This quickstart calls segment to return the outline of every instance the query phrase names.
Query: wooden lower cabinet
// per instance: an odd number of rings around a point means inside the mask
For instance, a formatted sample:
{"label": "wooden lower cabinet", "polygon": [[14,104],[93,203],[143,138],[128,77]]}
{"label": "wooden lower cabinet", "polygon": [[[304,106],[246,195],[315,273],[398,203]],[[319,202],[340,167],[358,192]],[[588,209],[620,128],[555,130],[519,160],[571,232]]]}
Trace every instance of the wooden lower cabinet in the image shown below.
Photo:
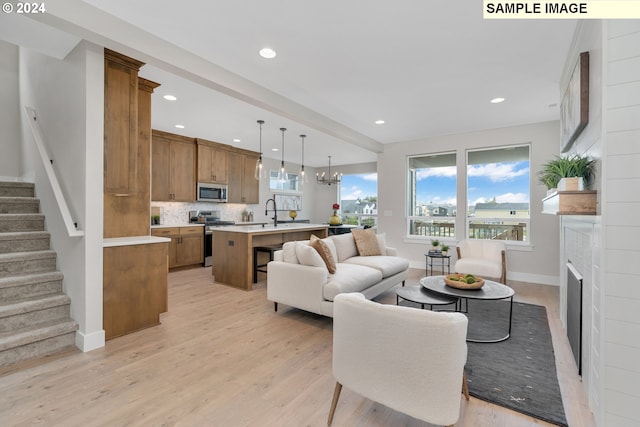
{"label": "wooden lower cabinet", "polygon": [[168,243],[154,243],[148,244],[125,246],[105,247],[103,254],[103,325],[106,340],[118,337],[142,329],[159,324],[159,314],[168,310],[167,290],[168,282]]}
{"label": "wooden lower cabinet", "polygon": [[172,238],[169,247],[169,268],[181,267],[191,265],[202,264],[204,260],[204,228],[201,226],[193,227],[175,227],[153,228],[151,234],[154,236]]}

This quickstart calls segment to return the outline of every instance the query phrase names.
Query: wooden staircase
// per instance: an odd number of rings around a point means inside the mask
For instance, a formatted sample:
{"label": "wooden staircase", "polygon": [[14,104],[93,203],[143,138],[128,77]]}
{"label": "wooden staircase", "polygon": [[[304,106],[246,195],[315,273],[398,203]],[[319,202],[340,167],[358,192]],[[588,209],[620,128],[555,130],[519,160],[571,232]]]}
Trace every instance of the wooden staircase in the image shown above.
{"label": "wooden staircase", "polygon": [[56,253],[50,249],[50,234],[44,231],[44,215],[39,213],[39,200],[34,197],[34,185],[29,183],[11,182],[0,182],[0,368],[33,358],[54,354],[74,346],[77,324],[70,316],[70,298],[62,292],[63,273],[56,271]]}

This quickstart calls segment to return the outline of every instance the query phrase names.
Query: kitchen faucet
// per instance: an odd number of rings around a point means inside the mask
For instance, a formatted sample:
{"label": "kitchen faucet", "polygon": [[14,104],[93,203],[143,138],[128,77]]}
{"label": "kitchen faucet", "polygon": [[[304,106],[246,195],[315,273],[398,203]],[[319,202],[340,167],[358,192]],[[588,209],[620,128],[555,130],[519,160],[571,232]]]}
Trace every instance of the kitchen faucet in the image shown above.
{"label": "kitchen faucet", "polygon": [[271,198],[267,200],[265,204],[265,215],[268,215],[268,205],[269,201],[272,201],[273,203],[274,217],[273,216],[274,223],[274,227],[277,227],[277,211],[276,202],[274,198]]}

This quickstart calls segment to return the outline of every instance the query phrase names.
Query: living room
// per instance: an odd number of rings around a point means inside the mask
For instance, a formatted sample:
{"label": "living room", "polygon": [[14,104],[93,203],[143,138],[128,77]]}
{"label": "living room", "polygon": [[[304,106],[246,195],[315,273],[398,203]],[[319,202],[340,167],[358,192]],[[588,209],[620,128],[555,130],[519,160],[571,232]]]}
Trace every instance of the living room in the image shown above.
{"label": "living room", "polygon": [[[567,257],[562,245],[568,233],[562,229],[582,229],[586,224],[596,232],[588,240],[595,249],[591,262],[594,287],[586,300],[593,308],[589,317],[593,330],[592,375],[586,385],[590,409],[595,413],[598,425],[614,425],[621,420],[636,420],[637,416],[611,403],[620,400],[630,403],[625,408],[633,408],[639,397],[628,379],[638,375],[637,369],[630,361],[638,350],[637,340],[630,340],[624,336],[638,336],[637,291],[626,284],[638,277],[632,268],[639,249],[631,237],[638,228],[637,221],[628,216],[638,204],[636,192],[638,178],[632,165],[638,154],[634,141],[638,132],[632,118],[637,116],[637,97],[633,90],[638,81],[632,77],[637,69],[637,53],[633,47],[638,35],[637,21],[584,21],[577,25],[563,64],[556,77],[559,84],[565,83],[578,53],[590,51],[590,122],[571,148],[572,152],[587,153],[602,161],[592,188],[598,191],[599,209],[593,221],[577,218],[559,227],[570,219],[541,214],[545,188],[531,181],[531,247],[510,247],[508,280],[536,283],[560,287],[564,281],[562,267]],[[67,168],[65,179],[70,193],[83,195],[75,200],[79,220],[87,234],[82,243],[56,233],[58,218],[48,218],[60,257],[59,261],[85,341],[80,347],[85,350],[101,347],[100,338],[92,339],[101,329],[101,268],[102,228],[99,197],[102,165],[94,151],[100,151],[101,109],[90,101],[101,98],[99,76],[102,65],[100,44],[85,41],[69,59],[76,68],[84,68],[85,72],[77,74],[87,85],[82,93],[69,92],[79,104],[69,103],[69,108],[79,120],[78,126],[58,108],[59,101],[36,98],[38,109],[70,128],[54,129],[49,135],[55,141],[65,140],[64,133],[73,128],[74,137],[70,144],[57,143],[60,151],[56,161]],[[390,246],[396,247],[415,269],[423,266],[426,241],[407,238],[407,224],[405,216],[406,193],[398,190],[406,187],[406,156],[455,151],[460,162],[457,166],[459,171],[463,168],[467,150],[531,143],[531,177],[540,166],[559,152],[559,124],[555,119],[546,121],[492,128],[460,130],[450,134],[387,144],[366,167],[378,173],[378,229],[385,232]],[[305,196],[304,213],[314,222],[325,222],[336,197],[334,188],[320,187]],[[29,176],[29,167],[20,169],[20,147],[7,146],[8,156],[3,158],[3,176]],[[23,113],[9,107],[5,120],[10,134],[20,138],[19,122]],[[133,39],[126,45],[119,40],[109,47],[123,47],[125,55],[142,51],[142,40]],[[21,66],[49,65],[30,59],[27,53],[20,58]],[[172,53],[148,52],[147,56],[161,58],[168,64]],[[71,20],[63,7],[57,20]],[[358,170],[357,166],[342,165],[342,171]],[[312,173],[326,169],[321,165],[309,168]],[[84,170],[74,169],[73,164],[84,164]],[[458,195],[463,200],[466,192],[460,187]],[[457,226],[464,230],[464,217]],[[269,160],[270,164],[278,163],[277,157]]]}

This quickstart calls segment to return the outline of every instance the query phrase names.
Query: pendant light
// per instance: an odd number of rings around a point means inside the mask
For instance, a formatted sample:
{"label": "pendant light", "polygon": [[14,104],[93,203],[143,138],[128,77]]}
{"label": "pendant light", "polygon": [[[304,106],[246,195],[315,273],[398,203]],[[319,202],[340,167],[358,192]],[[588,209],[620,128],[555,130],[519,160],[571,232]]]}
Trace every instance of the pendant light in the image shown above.
{"label": "pendant light", "polygon": [[298,177],[299,187],[303,187],[307,182],[307,177],[305,173],[304,164],[304,141],[306,137],[306,135],[302,134],[300,135],[302,147],[302,155],[301,166],[300,171]]}
{"label": "pendant light", "polygon": [[331,173],[331,156],[328,156],[329,162],[328,173],[326,176],[324,171],[320,176],[317,172],[316,176],[316,180],[318,184],[330,185],[335,184],[339,184],[341,181],[342,174],[338,174],[336,171],[332,176]]}
{"label": "pendant light", "polygon": [[288,180],[288,175],[285,168],[284,159],[284,132],[288,129],[284,128],[279,128],[282,133],[282,150],[281,165],[280,169],[278,173],[278,181],[283,182],[289,181]]}
{"label": "pendant light", "polygon": [[263,167],[262,154],[262,125],[264,124],[264,120],[258,120],[257,122],[259,125],[259,134],[260,154],[255,166],[254,176],[256,180],[260,180],[266,177],[266,173]]}

